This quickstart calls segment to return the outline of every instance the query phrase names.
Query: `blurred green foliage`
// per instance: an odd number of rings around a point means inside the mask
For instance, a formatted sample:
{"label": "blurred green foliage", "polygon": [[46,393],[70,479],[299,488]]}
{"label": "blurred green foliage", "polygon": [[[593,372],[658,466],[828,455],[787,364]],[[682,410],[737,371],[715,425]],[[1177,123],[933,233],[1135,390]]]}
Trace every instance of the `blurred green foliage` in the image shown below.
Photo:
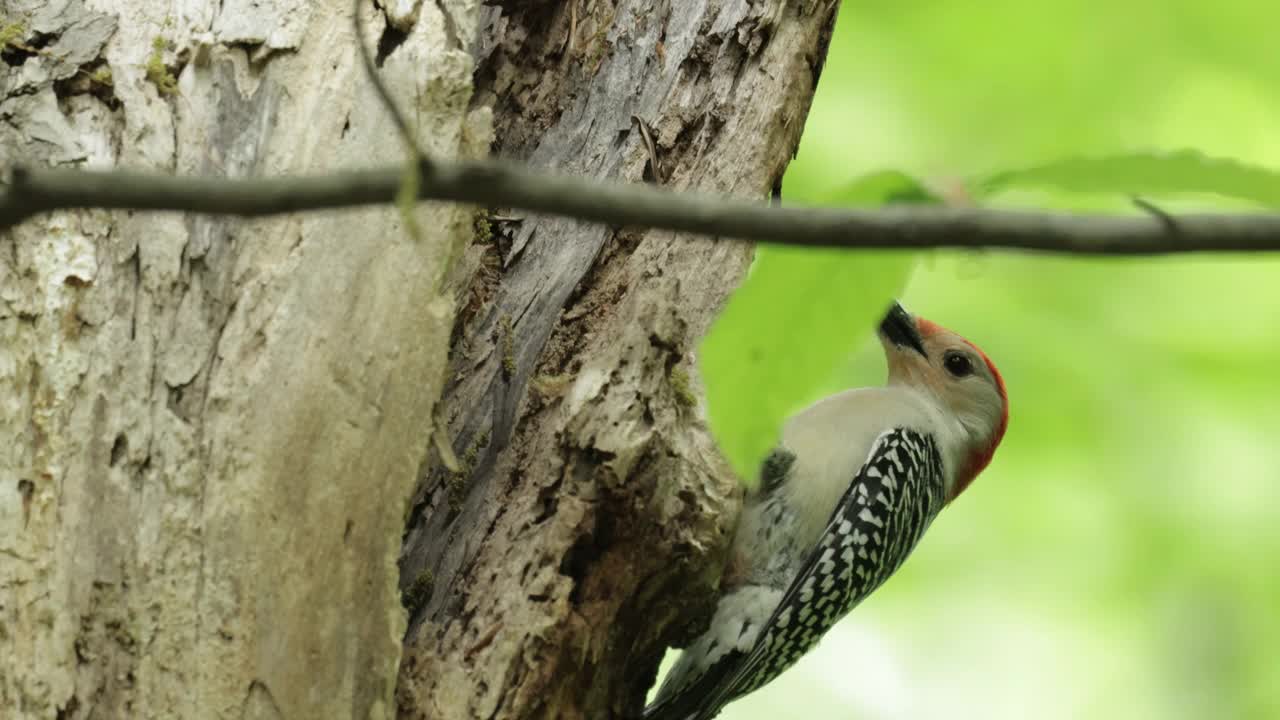
{"label": "blurred green foliage", "polygon": [[[721,446],[745,482],[754,483],[756,466],[774,443],[780,422],[799,405],[809,400],[837,370],[904,285],[912,265],[912,252],[847,253],[837,250],[774,246],[759,247],[751,273],[724,308],[698,350],[704,376],[711,423]],[[879,205],[887,203],[932,203],[937,199],[910,177],[898,172],[877,172],[843,184],[837,190],[826,192],[807,187],[796,195],[835,205]]]}
{"label": "blurred green foliage", "polygon": [[1034,188],[1127,196],[1170,195],[1181,198],[1196,194],[1213,195],[1215,200],[1238,200],[1271,207],[1280,206],[1280,175],[1270,170],[1226,159],[1210,158],[1196,151],[1184,150],[1171,153],[1136,153],[1093,158],[1071,158],[1022,169],[1002,172],[974,183],[975,194],[998,195],[1002,191]]}
{"label": "blurred green foliage", "polygon": [[[906,566],[791,672],[723,713],[722,720],[752,720],[814,713],[827,720],[1280,718],[1280,405],[1280,259],[1264,256],[1098,259],[1025,254],[936,252],[920,254],[902,296],[905,306],[966,335],[991,355],[1005,375],[1011,399],[1011,428],[992,466],[939,520]],[[1132,192],[1170,207],[1245,208],[1204,194],[1181,200],[1159,194],[1174,189],[1214,191],[1273,205],[1280,192],[1261,168],[1280,167],[1280,62],[1274,39],[1280,6],[1234,0],[1090,3],[1063,0],[896,3],[870,0],[844,4],[801,149],[784,185],[788,202],[825,201],[826,191],[884,167],[978,195],[987,187],[972,178],[998,178],[1000,205],[1126,209]],[[911,261],[901,253],[858,253],[839,258],[765,249],[754,271],[751,308],[717,327],[703,354],[712,419],[740,466],[748,465],[774,417],[835,388],[883,382],[883,364],[868,322]],[[764,387],[770,374],[789,373],[781,400]],[[723,371],[734,356],[732,342],[742,342],[744,370]],[[1111,155],[1130,159],[1123,167],[1085,159]],[[1187,161],[1174,171],[1149,159]],[[808,316],[795,309],[796,297],[810,303]]]}

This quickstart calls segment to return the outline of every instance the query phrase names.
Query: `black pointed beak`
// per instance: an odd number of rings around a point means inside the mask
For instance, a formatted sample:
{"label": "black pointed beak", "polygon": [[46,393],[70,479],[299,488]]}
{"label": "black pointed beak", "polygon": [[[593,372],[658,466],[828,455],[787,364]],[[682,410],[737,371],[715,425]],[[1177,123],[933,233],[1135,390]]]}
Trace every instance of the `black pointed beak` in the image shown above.
{"label": "black pointed beak", "polygon": [[896,300],[890,307],[879,327],[879,332],[882,337],[900,347],[908,347],[927,357],[923,342],[915,320]]}

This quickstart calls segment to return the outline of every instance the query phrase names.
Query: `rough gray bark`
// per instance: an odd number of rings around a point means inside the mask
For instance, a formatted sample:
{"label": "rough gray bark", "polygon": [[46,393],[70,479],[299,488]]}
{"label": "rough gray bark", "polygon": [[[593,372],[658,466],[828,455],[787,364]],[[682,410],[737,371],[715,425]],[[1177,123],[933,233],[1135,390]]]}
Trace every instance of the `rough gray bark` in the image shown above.
{"label": "rough gray bark", "polygon": [[[0,716],[7,718],[166,717],[389,717],[404,627],[395,569],[406,506],[431,432],[454,309],[441,284],[448,257],[472,231],[469,209],[426,205],[417,218],[428,234],[408,239],[395,208],[257,221],[83,210],[38,218],[0,237]],[[356,62],[347,0],[179,3],[9,0],[0,4],[5,45],[0,56],[0,164],[124,166],[213,175],[281,174],[393,161],[404,151]],[[468,112],[473,63],[456,38],[475,30],[475,0],[417,4],[384,68],[397,95],[406,97],[426,148],[446,154],[483,152],[489,141],[487,114]],[[369,4],[370,28],[380,33],[386,19]]]}
{"label": "rough gray bark", "polygon": [[[688,637],[709,608],[738,506],[737,482],[720,458],[689,389],[697,384],[691,351],[749,262],[750,250],[742,245],[531,216],[503,223],[495,240],[472,245],[453,278],[460,304],[444,398],[449,432],[465,471],[451,474],[434,461],[424,467],[401,562],[402,582],[411,616],[398,697],[402,716],[430,718],[618,717],[638,712],[666,643]],[[772,26],[773,4],[726,0],[654,3],[647,0],[573,0],[563,4],[507,3],[485,14],[477,54],[476,104],[493,106],[497,153],[566,172],[634,181],[656,178],[675,186],[760,198],[776,185],[798,141],[834,17],[835,3],[792,3]],[[639,127],[651,127],[658,168]]]}

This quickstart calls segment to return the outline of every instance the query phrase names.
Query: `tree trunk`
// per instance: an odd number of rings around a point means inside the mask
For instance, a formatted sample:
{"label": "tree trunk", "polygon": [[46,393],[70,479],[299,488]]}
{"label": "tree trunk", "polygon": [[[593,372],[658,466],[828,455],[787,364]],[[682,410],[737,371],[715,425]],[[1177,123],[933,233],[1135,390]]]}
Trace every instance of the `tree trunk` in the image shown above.
{"label": "tree trunk", "polygon": [[[462,207],[426,206],[417,216],[426,236],[410,240],[394,208],[255,221],[162,214],[72,212],[39,218],[0,238],[0,627],[0,715],[6,718],[243,717],[390,717],[404,624],[395,567],[407,504],[431,432],[454,310],[440,283],[450,252],[471,233],[471,213]],[[0,25],[19,27],[19,44],[4,49],[0,163],[146,167],[181,173],[238,176],[310,172],[402,159],[403,147],[356,61],[348,0],[207,3],[192,16],[166,16],[170,3],[8,1]],[[410,103],[424,143],[437,153],[484,152],[488,125],[467,115],[472,65],[430,2],[404,33],[382,32],[386,16],[365,6],[374,46],[400,41],[382,68],[397,95]],[[474,28],[474,6],[461,2],[452,20],[455,34]]]}
{"label": "tree trunk", "polygon": [[[637,713],[666,643],[687,638],[706,617],[738,506],[738,488],[703,424],[692,348],[750,261],[747,245],[538,217],[478,217],[473,209],[435,204],[416,210],[416,240],[394,207],[266,220],[83,211],[44,216],[0,237],[0,716],[9,717],[602,717]],[[789,3],[775,25],[772,2],[585,0],[483,7],[473,0],[390,0],[362,7],[383,74],[431,154],[497,153],[565,172],[763,198],[777,183],[797,143],[834,15],[834,3]],[[235,176],[314,172],[404,159],[404,147],[358,66],[347,0],[227,0],[195,7],[128,0],[0,0],[0,163],[146,167],[181,173]],[[433,416],[462,461],[462,472],[446,472],[432,448]]]}
{"label": "tree trunk", "polygon": [[[694,346],[750,262],[750,247],[629,228],[603,228],[555,218],[527,217],[499,223],[492,241],[472,245],[453,277],[461,295],[444,401],[450,436],[465,468],[455,475],[433,461],[423,471],[400,566],[411,620],[398,692],[402,717],[427,718],[604,718],[637,714],[667,643],[687,640],[707,618],[739,505],[738,482],[721,459],[697,406]],[[571,0],[567,3],[511,3],[484,14],[478,56],[476,103],[493,106],[497,153],[563,172],[763,198],[775,187],[796,147],[834,21],[835,3],[789,7],[776,27],[765,20],[776,7],[739,1]]]}

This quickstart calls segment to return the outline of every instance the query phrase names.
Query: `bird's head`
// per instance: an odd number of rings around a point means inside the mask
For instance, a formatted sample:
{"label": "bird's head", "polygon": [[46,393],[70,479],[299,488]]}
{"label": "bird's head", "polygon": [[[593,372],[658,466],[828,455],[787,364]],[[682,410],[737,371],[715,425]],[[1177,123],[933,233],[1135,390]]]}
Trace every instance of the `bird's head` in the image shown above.
{"label": "bird's head", "polygon": [[958,496],[990,462],[1008,426],[1008,401],[1004,382],[996,367],[982,350],[959,335],[928,320],[912,315],[895,302],[879,326],[879,333],[888,364],[888,384],[911,387],[927,395],[946,416],[955,420],[956,462],[953,485],[948,491],[947,502]]}

